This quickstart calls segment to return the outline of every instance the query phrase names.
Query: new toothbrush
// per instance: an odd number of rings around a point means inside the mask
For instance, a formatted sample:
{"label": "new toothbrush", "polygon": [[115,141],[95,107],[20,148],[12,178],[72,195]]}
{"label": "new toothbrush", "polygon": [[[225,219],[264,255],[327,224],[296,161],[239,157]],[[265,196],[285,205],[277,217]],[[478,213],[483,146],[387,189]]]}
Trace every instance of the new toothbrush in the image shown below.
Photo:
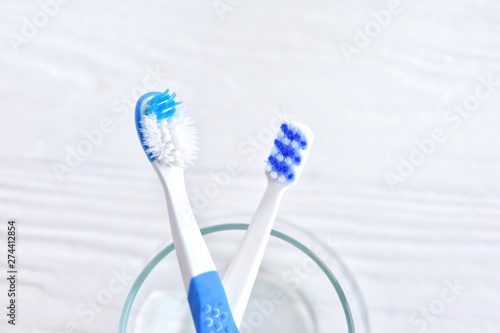
{"label": "new toothbrush", "polygon": [[156,92],[147,93],[138,100],[136,107],[136,124],[138,135],[144,150],[162,184],[166,198],[172,235],[181,272],[195,326],[198,333],[237,333],[238,329],[234,322],[229,306],[224,289],[214,263],[196,222],[189,203],[184,181],[184,168],[193,162],[197,148],[196,132],[193,126],[193,121],[180,110],[175,107],[180,103],[175,101],[175,93],[170,93],[168,89],[164,93]]}
{"label": "new toothbrush", "polygon": [[223,280],[224,285],[236,324],[240,325],[247,304],[265,251],[284,191],[293,185],[297,183],[313,141],[312,132],[303,124],[296,122],[284,122],[281,126],[265,168],[268,181],[268,186],[253,218],[236,253],[231,262]]}

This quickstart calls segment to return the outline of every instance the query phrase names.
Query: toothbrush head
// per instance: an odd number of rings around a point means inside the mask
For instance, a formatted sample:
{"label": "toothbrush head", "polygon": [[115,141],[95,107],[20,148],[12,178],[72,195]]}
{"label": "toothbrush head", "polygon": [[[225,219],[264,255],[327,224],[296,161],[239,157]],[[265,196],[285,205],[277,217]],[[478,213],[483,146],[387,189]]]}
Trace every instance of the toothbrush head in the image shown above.
{"label": "toothbrush head", "polygon": [[307,157],[311,148],[313,137],[311,130],[306,126],[297,122],[283,122],[275,140],[274,145],[268,158],[265,170],[270,179],[279,183],[295,183],[298,179],[304,166]]}
{"label": "toothbrush head", "polygon": [[173,166],[184,167],[188,164],[193,164],[196,157],[197,147],[197,138],[193,120],[189,116],[185,115],[183,110],[179,110],[177,106],[180,102],[175,101],[176,93],[170,93],[168,89],[164,92],[151,92],[144,95],[138,100],[136,107],[136,125],[140,141],[147,156],[151,162],[156,161],[161,164],[169,167]]}

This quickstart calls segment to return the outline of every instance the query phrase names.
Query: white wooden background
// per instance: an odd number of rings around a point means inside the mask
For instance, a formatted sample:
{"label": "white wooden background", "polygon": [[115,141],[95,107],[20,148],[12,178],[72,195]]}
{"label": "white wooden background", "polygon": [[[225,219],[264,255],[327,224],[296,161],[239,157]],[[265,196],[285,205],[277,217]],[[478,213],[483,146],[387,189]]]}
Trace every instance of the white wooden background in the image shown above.
{"label": "white wooden background", "polygon": [[[390,23],[348,62],[340,50],[341,43],[353,44],[357,29],[374,20],[372,13],[391,7],[388,1],[219,1],[233,6],[220,18],[212,1],[71,1],[50,9],[54,13],[44,24],[42,11],[48,1],[0,1],[0,183],[1,251],[5,251],[5,221],[10,217],[18,220],[19,293],[17,326],[7,325],[2,309],[0,332],[71,332],[73,322],[80,332],[115,332],[126,291],[120,292],[87,323],[77,310],[81,304],[92,300],[123,267],[133,276],[170,238],[161,188],[138,143],[130,105],[121,95],[136,93],[152,70],[162,72],[157,88],[172,87],[196,120],[199,129],[200,155],[196,165],[187,170],[187,181],[193,197],[211,181],[210,173],[223,171],[229,161],[237,160],[243,170],[206,205],[196,212],[200,220],[228,214],[252,214],[265,187],[262,166],[268,147],[260,144],[252,156],[249,138],[261,135],[278,114],[287,113],[311,126],[316,136],[314,149],[299,185],[287,194],[279,216],[305,226],[318,235],[335,239],[337,251],[355,275],[368,305],[373,332],[394,333],[408,332],[500,332],[500,246],[499,87],[455,130],[442,119],[446,111],[473,94],[485,76],[500,82],[500,3],[492,0],[456,1],[402,0]],[[397,171],[399,155],[407,158],[417,147],[414,141],[429,138],[434,128],[443,128],[449,137],[403,183],[391,190],[383,174]],[[53,169],[54,163],[64,163],[68,146],[74,149],[86,139],[84,132],[97,128],[103,119],[109,119],[113,127],[71,173],[58,178]],[[412,322],[412,316],[437,301],[450,280],[467,288],[424,328]],[[15,33],[19,39],[35,16],[40,27],[16,47],[12,42]],[[5,274],[0,272],[0,299],[6,304]]]}

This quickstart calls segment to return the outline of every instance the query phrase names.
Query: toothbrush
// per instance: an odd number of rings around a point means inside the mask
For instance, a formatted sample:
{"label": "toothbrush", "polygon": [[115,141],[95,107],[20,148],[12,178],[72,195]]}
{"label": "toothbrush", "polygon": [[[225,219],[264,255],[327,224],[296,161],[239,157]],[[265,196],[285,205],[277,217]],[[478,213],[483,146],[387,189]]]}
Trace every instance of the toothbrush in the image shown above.
{"label": "toothbrush", "polygon": [[137,101],[135,118],[138,135],[144,150],[159,178],[163,187],[167,203],[171,231],[178,261],[189,304],[197,333],[237,333],[238,329],[234,322],[222,283],[211,256],[202,236],[189,203],[184,180],[184,168],[194,161],[197,149],[196,133],[192,119],[185,115],[182,111],[177,109],[178,102],[174,99],[176,95],[168,90],[164,92],[151,92],[144,95]]}
{"label": "toothbrush", "polygon": [[282,197],[286,189],[297,183],[312,144],[313,136],[309,128],[299,122],[284,122],[281,126],[270,155],[267,160],[265,171],[268,181],[268,186],[253,218],[235,255],[232,260],[224,277],[223,282],[233,314],[233,318],[238,326],[240,325],[264,254]]}

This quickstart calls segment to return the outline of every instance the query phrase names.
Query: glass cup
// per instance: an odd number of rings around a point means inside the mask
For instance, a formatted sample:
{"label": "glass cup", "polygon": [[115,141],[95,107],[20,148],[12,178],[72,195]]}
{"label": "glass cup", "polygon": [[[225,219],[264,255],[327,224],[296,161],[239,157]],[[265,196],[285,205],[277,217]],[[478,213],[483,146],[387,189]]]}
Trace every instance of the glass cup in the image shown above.
{"label": "glass cup", "polygon": [[[368,313],[360,291],[350,271],[334,251],[334,246],[327,241],[322,240],[307,229],[303,229],[294,224],[278,219],[273,230],[253,291],[240,328],[241,333],[257,332],[261,333],[282,332],[293,333],[370,332]],[[137,278],[126,299],[122,312],[119,325],[119,333],[195,333],[173,245],[170,244],[156,255],[146,266]],[[202,232],[221,276],[223,276],[251,220],[249,216],[230,216],[204,221]]]}

